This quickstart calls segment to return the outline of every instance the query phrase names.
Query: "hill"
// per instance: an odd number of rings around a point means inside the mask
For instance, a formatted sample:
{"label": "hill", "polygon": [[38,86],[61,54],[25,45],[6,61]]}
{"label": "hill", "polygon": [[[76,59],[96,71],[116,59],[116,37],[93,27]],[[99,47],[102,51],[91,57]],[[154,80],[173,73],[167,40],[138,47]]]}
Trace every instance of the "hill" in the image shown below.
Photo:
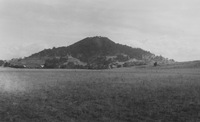
{"label": "hill", "polygon": [[123,54],[122,53],[127,55],[131,58],[142,59],[142,55],[151,54],[150,52],[142,50],[143,49],[138,48],[134,48],[124,45],[118,44],[112,41],[106,37],[88,37],[67,47],[60,47],[51,49],[47,49],[40,52],[34,54],[29,57],[30,58],[36,58],[62,57],[69,55],[71,55],[71,56],[79,59],[84,62],[89,62],[93,57],[100,56],[111,56],[119,54]]}
{"label": "hill", "polygon": [[[20,64],[26,67],[32,68],[36,67],[55,68],[86,68],[99,69],[113,67],[118,67],[118,65],[123,65],[124,63],[129,64],[125,66],[128,66],[137,64],[145,64],[150,62],[153,60],[159,58],[155,56],[155,55],[148,51],[146,51],[140,48],[133,48],[129,46],[116,43],[109,39],[110,38],[97,36],[95,37],[88,37],[77,42],[69,46],[65,47],[61,47],[49,49],[45,49],[21,60],[16,63],[11,62],[15,66],[17,63],[17,67]],[[163,57],[162,57],[155,61],[167,60]]]}

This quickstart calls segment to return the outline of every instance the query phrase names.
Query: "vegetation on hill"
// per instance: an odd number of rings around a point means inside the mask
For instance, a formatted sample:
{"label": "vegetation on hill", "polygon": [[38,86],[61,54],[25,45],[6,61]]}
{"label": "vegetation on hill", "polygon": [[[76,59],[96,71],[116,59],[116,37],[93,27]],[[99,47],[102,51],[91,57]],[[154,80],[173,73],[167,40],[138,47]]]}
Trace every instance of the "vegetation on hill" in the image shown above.
{"label": "vegetation on hill", "polygon": [[[112,67],[118,67],[119,63],[121,65],[126,63],[126,66],[131,66],[139,64],[145,65],[146,64],[153,61],[157,61],[168,62],[168,60],[163,57],[157,57],[153,54],[148,51],[138,48],[133,48],[129,46],[118,44],[112,41],[106,37],[101,37],[98,36],[94,37],[88,37],[71,45],[67,47],[60,47],[56,48],[54,47],[51,49],[45,49],[41,51],[23,59],[21,59],[13,60],[9,62],[11,67],[22,68],[22,67],[27,68],[79,68],[100,69],[106,69]],[[130,62],[130,59],[135,59],[134,63]],[[129,61],[128,63],[125,62]]]}
{"label": "vegetation on hill", "polygon": [[150,52],[143,50],[139,48],[134,48],[124,45],[118,44],[112,41],[106,37],[88,37],[74,44],[67,47],[61,47],[49,49],[46,49],[40,52],[34,54],[29,57],[32,58],[38,58],[57,57],[63,57],[69,55],[79,59],[84,62],[89,62],[93,57],[104,56],[110,56],[120,54],[122,53],[127,55],[131,58],[142,59],[142,55],[152,54]]}

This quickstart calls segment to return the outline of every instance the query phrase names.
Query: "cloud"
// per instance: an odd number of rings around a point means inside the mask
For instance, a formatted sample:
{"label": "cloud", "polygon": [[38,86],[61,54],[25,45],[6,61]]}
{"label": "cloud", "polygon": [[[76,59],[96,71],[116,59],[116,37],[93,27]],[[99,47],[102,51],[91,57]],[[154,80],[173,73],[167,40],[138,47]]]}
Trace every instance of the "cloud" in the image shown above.
{"label": "cloud", "polygon": [[[113,1],[103,0],[28,0],[0,0],[0,43],[4,48],[0,49],[3,53],[0,54],[3,59],[7,55],[9,55],[6,59],[11,56],[15,57],[23,55],[29,55],[22,52],[26,52],[26,47],[21,47],[16,51],[12,51],[6,47],[21,44],[27,46],[33,43],[37,45],[38,49],[33,48],[30,53],[38,50],[43,45],[48,44],[49,47],[58,46],[66,46],[88,36],[94,36],[98,35],[102,36],[106,36],[112,39],[116,42],[133,46],[137,46],[153,52],[157,54],[161,54],[167,57],[181,60],[200,59],[197,54],[199,48],[195,45],[199,45],[200,17],[196,11],[200,11],[198,0],[169,0],[165,1],[157,0],[124,0],[126,1],[118,0]],[[192,55],[185,55],[184,51]],[[4,52],[13,52],[10,54]],[[20,55],[17,51],[22,53]]]}
{"label": "cloud", "polygon": [[36,53],[43,50],[44,49],[50,48],[50,46],[46,44],[32,43],[30,44],[12,44],[5,46],[0,46],[0,52],[4,52],[5,53],[0,53],[0,57],[5,60],[8,60],[13,58],[17,58],[29,56],[34,53]]}

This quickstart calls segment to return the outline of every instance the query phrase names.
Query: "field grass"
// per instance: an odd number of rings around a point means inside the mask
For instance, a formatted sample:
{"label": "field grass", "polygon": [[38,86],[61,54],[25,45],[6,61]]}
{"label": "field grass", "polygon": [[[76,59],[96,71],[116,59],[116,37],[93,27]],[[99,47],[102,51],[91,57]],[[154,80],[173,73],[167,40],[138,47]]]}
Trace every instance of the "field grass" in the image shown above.
{"label": "field grass", "polygon": [[0,122],[138,122],[142,121],[149,122],[193,122],[200,121],[200,68],[193,68],[187,67],[179,68],[171,66],[162,66],[158,67],[144,67],[126,68],[107,70],[65,70],[19,69],[0,69]]}

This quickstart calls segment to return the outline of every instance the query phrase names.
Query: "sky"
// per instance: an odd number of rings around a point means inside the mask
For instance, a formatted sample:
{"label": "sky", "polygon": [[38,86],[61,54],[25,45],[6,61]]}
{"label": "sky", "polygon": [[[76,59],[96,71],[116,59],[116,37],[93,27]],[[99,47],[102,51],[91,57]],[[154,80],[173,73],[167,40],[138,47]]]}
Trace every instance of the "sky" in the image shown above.
{"label": "sky", "polygon": [[161,55],[167,58],[176,60],[177,61],[181,61],[200,60],[200,1],[198,0],[0,0],[0,59],[8,60],[14,58],[24,57],[48,48],[70,45],[86,37],[99,36],[107,37],[116,43],[125,44],[134,47],[138,47],[151,52],[157,55]]}

